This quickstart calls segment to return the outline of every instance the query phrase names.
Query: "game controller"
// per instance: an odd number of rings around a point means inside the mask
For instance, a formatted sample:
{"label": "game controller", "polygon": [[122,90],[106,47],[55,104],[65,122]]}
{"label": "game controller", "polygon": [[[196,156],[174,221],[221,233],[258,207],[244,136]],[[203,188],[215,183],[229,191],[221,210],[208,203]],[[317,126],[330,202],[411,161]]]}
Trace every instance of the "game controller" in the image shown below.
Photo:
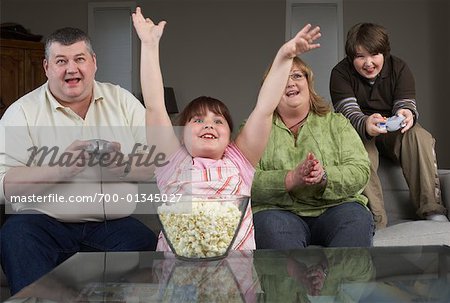
{"label": "game controller", "polygon": [[384,122],[377,123],[377,126],[382,129],[386,129],[387,131],[392,132],[396,131],[402,128],[406,125],[403,121],[405,120],[405,116],[404,116],[400,114],[398,115],[397,115],[390,117]]}
{"label": "game controller", "polygon": [[101,155],[103,154],[107,154],[116,151],[116,149],[113,143],[109,141],[101,139],[90,139],[92,140],[87,140],[89,141],[89,145],[85,147],[85,151],[91,154]]}

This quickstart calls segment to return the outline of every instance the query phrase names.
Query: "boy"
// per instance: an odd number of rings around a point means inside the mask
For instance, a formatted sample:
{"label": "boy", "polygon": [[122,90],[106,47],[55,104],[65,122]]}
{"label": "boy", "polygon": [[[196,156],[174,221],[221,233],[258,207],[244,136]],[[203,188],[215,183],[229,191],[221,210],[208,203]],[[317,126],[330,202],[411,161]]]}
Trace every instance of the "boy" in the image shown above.
{"label": "boy", "polygon": [[[390,46],[388,34],[382,26],[369,23],[360,23],[353,26],[348,32],[345,50],[347,56],[333,68],[330,81],[330,92],[334,108],[348,118],[361,137],[371,160],[371,176],[364,193],[368,199],[378,229],[387,226],[387,217],[385,212],[381,185],[377,172],[380,152],[399,161],[410,189],[412,200],[417,209],[417,213],[420,218],[437,221],[447,221],[446,210],[441,201],[439,180],[437,174],[436,156],[434,151],[435,139],[417,123],[418,114],[416,106],[414,77],[404,61],[390,54]],[[387,121],[386,117],[395,117],[401,120],[394,129],[383,127]]]}

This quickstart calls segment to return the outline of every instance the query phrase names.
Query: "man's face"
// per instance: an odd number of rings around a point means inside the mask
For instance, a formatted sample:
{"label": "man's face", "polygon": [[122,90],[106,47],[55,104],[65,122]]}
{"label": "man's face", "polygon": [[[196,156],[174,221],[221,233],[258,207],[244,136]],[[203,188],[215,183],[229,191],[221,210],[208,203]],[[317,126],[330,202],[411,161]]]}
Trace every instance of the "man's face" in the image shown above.
{"label": "man's face", "polygon": [[364,48],[359,45],[356,49],[356,55],[353,61],[353,64],[357,72],[362,76],[370,80],[374,80],[381,71],[384,64],[384,57],[382,53],[375,54],[371,54]]}
{"label": "man's face", "polygon": [[71,103],[78,102],[90,102],[92,96],[94,79],[97,68],[96,61],[96,57],[90,53],[84,41],[80,41],[71,45],[65,46],[56,42],[50,45],[49,59],[44,59],[44,67],[48,80],[50,91],[60,103],[67,106]]}

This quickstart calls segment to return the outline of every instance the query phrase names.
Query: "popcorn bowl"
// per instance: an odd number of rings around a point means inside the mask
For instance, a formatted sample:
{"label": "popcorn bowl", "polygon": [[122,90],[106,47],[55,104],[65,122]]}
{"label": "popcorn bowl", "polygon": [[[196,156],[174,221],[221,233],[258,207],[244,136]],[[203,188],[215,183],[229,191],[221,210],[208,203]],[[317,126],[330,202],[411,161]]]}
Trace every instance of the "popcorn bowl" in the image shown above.
{"label": "popcorn bowl", "polygon": [[235,239],[240,227],[249,202],[249,196],[235,195],[222,196],[192,195],[191,196],[183,195],[177,202],[167,202],[157,208],[158,218],[161,224],[163,233],[172,251],[178,259],[194,261],[217,260],[226,257]]}

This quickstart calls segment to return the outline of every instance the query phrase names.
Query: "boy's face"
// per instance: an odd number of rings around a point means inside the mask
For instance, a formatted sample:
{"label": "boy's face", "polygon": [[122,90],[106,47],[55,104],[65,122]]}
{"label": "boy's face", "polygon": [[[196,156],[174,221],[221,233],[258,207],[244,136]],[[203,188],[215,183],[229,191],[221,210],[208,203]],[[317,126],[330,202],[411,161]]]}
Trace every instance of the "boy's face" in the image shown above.
{"label": "boy's face", "polygon": [[359,45],[356,49],[356,55],[353,61],[353,64],[357,72],[362,76],[370,80],[374,80],[378,75],[381,71],[384,63],[384,55],[380,53],[376,54],[371,54],[364,48]]}

